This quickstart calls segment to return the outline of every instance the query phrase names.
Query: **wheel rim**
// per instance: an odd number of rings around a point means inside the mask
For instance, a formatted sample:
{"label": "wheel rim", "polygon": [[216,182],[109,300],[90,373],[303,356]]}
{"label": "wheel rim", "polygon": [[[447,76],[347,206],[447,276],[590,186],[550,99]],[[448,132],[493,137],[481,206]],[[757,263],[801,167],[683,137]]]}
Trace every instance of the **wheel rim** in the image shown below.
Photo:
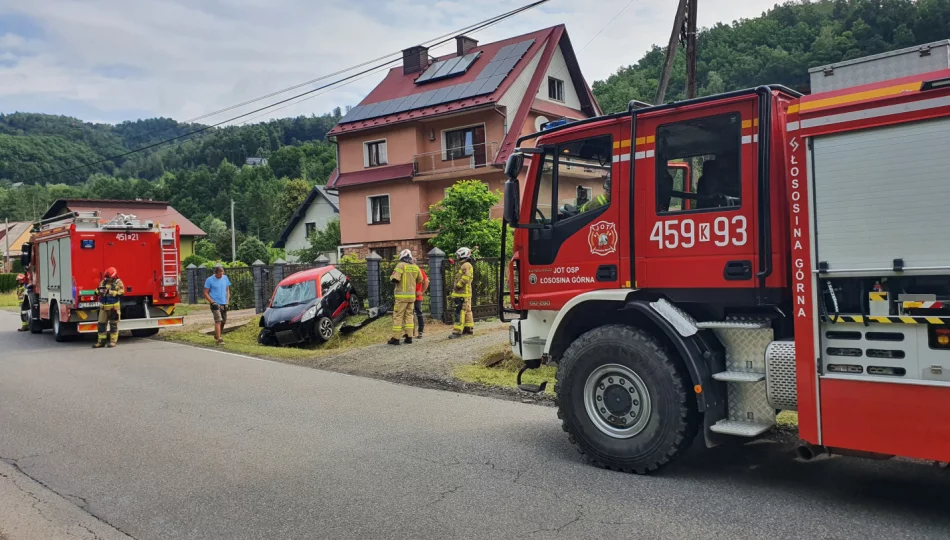
{"label": "wheel rim", "polygon": [[353,293],[350,298],[350,314],[354,315],[358,314],[359,310],[359,297]]}
{"label": "wheel rim", "polygon": [[324,339],[328,339],[332,336],[333,328],[332,321],[328,318],[322,318],[319,324],[319,330],[321,335]]}
{"label": "wheel rim", "polygon": [[590,374],[584,388],[584,403],[588,416],[594,425],[603,433],[614,438],[623,439],[633,437],[642,431],[649,421],[652,405],[648,390],[642,379],[630,368],[617,364],[608,364],[599,367]]}

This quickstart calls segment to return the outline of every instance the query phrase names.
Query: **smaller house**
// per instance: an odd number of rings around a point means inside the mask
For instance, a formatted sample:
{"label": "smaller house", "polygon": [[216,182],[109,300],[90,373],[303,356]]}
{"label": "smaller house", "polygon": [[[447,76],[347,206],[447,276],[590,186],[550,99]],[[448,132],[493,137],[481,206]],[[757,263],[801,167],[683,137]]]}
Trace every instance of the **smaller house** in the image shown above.
{"label": "smaller house", "polygon": [[180,256],[182,260],[194,254],[194,243],[200,238],[206,236],[205,232],[182,215],[166,202],[146,200],[103,200],[81,199],[59,199],[53,203],[41,219],[46,219],[71,212],[83,212],[100,211],[103,217],[110,218],[118,214],[131,214],[142,220],[151,220],[163,226],[180,226]]}
{"label": "smaller house", "polygon": [[265,166],[268,164],[268,160],[265,158],[254,157],[250,157],[246,159],[246,165],[253,167],[256,166]]}
{"label": "smaller house", "polygon": [[[20,257],[22,244],[28,242],[31,234],[32,226],[32,222],[9,222],[6,226],[0,222],[0,267],[1,269],[9,254],[10,266],[2,269],[1,272],[8,272],[12,271],[12,263]],[[9,253],[7,253],[7,245],[9,245]]]}
{"label": "smaller house", "polygon": [[[329,221],[339,216],[339,198],[337,194],[328,193],[325,186],[314,186],[307,198],[294,213],[290,221],[273,247],[285,249],[288,262],[298,262],[292,254],[294,251],[309,248],[309,236],[315,231],[324,229]],[[325,253],[332,263],[337,261],[337,252]]]}

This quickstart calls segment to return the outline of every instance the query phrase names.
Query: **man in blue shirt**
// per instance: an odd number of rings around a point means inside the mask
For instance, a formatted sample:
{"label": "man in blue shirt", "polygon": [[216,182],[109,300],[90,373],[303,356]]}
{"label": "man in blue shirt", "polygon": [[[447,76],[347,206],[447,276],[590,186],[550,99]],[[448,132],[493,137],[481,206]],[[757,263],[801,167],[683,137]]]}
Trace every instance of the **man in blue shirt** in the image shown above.
{"label": "man in blue shirt", "polygon": [[227,317],[227,311],[231,293],[230,290],[231,283],[228,277],[224,275],[224,269],[222,265],[218,264],[214,268],[214,275],[207,278],[204,287],[204,296],[210,305],[215,323],[215,338],[218,345],[224,343],[221,336]]}

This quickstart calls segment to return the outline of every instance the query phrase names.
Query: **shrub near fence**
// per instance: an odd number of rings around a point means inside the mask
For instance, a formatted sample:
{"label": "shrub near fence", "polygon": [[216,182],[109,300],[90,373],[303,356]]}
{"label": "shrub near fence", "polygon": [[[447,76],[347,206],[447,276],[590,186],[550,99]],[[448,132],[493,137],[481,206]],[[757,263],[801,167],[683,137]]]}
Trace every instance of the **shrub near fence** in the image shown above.
{"label": "shrub near fence", "polygon": [[226,269],[225,272],[231,283],[231,299],[229,308],[233,310],[249,309],[255,307],[254,298],[254,278],[251,268],[243,267]]}
{"label": "shrub near fence", "polygon": [[16,287],[16,278],[17,274],[13,273],[0,273],[0,293],[7,293],[15,291]]}

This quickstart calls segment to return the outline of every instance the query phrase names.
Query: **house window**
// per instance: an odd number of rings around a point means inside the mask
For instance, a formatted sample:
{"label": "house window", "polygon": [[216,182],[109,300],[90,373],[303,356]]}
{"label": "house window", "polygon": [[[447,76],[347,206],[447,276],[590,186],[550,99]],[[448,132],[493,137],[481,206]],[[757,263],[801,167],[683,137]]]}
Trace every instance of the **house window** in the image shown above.
{"label": "house window", "polygon": [[378,141],[372,141],[364,143],[364,167],[375,167],[388,164],[387,149],[387,144],[385,140],[380,140]]}
{"label": "house window", "polygon": [[386,247],[381,247],[373,248],[372,251],[374,251],[385,261],[393,261],[396,257],[396,246],[388,246]]}
{"label": "house window", "polygon": [[386,224],[390,223],[390,204],[389,195],[380,195],[378,196],[372,196],[367,198],[367,212],[368,224]]}
{"label": "house window", "polygon": [[485,129],[484,125],[480,125],[458,129],[443,132],[443,155],[445,160],[455,160],[462,159],[474,156],[476,165],[484,165],[486,158]]}
{"label": "house window", "polygon": [[312,222],[309,222],[305,223],[305,229],[306,237],[309,238],[316,232],[316,223]]}
{"label": "house window", "polygon": [[548,77],[548,81],[549,99],[562,102],[564,101],[564,81],[552,77]]}

